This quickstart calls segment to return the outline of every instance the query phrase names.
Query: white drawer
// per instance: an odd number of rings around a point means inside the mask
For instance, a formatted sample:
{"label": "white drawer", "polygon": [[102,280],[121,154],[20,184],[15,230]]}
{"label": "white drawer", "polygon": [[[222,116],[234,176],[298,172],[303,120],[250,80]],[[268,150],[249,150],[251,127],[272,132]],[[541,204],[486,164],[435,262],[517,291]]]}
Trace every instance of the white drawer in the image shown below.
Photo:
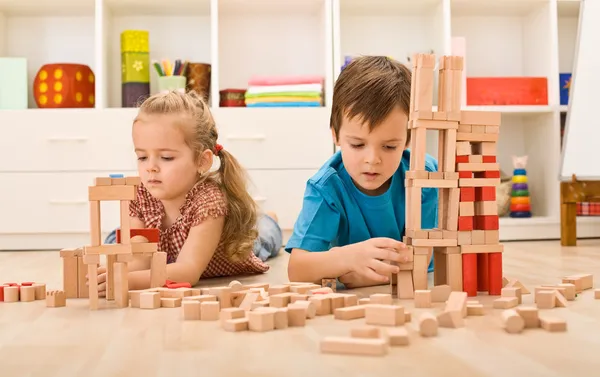
{"label": "white drawer", "polygon": [[105,171],[136,170],[136,160],[131,137],[131,125],[136,109],[97,110],[93,109],[30,109],[21,111],[0,111],[0,131],[4,135],[0,140],[0,172],[57,171]]}
{"label": "white drawer", "polygon": [[279,219],[280,226],[284,229],[293,229],[294,224],[301,209],[307,180],[319,170],[308,169],[306,170],[250,170],[249,175],[251,180],[249,191],[263,211],[272,211],[276,213]]}
{"label": "white drawer", "polygon": [[[95,173],[0,173],[0,207],[2,215],[0,219],[0,234],[23,233],[69,233],[85,231],[90,232],[89,206],[87,198],[88,186],[92,184],[95,177],[108,175],[103,173]],[[107,232],[119,226],[119,209],[118,202],[102,202],[101,207],[101,223],[102,231]],[[137,171],[122,172],[126,175],[137,175]]]}
{"label": "white drawer", "polygon": [[330,111],[326,108],[218,108],[213,111],[219,134],[219,142],[230,152],[248,169],[312,169],[319,168],[333,153],[333,144],[329,127]]}

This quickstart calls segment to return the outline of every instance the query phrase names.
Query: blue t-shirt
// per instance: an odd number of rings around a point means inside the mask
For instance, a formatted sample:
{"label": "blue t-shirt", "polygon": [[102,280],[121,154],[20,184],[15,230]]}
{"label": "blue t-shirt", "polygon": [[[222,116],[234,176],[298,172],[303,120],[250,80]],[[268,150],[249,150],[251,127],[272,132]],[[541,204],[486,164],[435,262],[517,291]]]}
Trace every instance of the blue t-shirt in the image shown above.
{"label": "blue t-shirt", "polygon": [[[377,196],[370,196],[363,193],[356,187],[343,164],[340,151],[334,154],[314,176],[308,180],[304,196],[303,206],[294,226],[293,234],[286,245],[286,251],[290,252],[294,248],[315,252],[328,250],[334,247],[357,243],[371,238],[386,237],[401,241],[405,231],[405,173],[410,167],[410,151],[405,149],[399,167],[392,177],[391,185],[386,192]],[[422,188],[422,229],[429,229],[437,227],[438,207],[438,190],[434,188]],[[430,172],[437,172],[437,162],[431,155],[426,155],[425,169]],[[432,271],[432,263],[428,268]]]}

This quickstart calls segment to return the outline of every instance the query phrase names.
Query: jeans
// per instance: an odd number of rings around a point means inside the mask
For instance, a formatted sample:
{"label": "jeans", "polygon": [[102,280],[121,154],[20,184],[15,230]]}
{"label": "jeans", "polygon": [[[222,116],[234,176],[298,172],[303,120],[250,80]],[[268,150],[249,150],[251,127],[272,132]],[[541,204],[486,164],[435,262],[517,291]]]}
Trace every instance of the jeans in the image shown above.
{"label": "jeans", "polygon": [[[266,214],[259,214],[257,226],[258,228],[258,236],[254,244],[254,254],[264,262],[268,259],[277,256],[282,247],[283,237],[281,228],[275,220]],[[116,243],[116,228],[107,236],[104,242],[106,244],[111,244]]]}

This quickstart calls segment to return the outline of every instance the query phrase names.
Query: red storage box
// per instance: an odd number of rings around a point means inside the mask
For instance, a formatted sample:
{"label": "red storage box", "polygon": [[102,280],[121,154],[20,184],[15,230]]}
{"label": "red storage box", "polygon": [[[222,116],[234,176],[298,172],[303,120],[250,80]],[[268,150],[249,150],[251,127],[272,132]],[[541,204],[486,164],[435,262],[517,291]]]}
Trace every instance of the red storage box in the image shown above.
{"label": "red storage box", "polygon": [[546,77],[474,77],[472,78],[467,78],[467,105],[473,106],[476,105],[548,105],[548,81]]}

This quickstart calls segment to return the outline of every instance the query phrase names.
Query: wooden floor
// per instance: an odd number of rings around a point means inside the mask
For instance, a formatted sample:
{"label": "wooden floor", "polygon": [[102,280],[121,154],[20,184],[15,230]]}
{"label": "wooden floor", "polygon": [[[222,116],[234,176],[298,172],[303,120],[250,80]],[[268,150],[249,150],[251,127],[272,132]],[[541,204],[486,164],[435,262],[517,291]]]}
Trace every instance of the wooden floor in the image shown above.
{"label": "wooden floor", "polygon": [[[411,301],[400,301],[413,315],[413,321],[406,325],[411,337],[409,346],[391,348],[387,356],[377,357],[328,355],[319,353],[319,340],[326,335],[348,335],[351,327],[364,324],[364,320],[341,321],[325,316],[309,320],[305,328],[291,328],[264,333],[228,333],[219,328],[218,322],[183,321],[181,308],[151,310],[106,308],[91,313],[85,299],[69,300],[64,308],[46,308],[43,301],[27,303],[0,303],[0,377],[133,376],[278,376],[345,376],[498,376],[550,377],[557,376],[592,376],[596,374],[600,349],[600,300],[594,300],[592,291],[588,289],[565,307],[541,311],[539,316],[554,316],[567,319],[569,329],[564,333],[550,333],[540,329],[531,329],[517,335],[506,334],[500,327],[499,310],[491,308],[491,296],[478,297],[486,306],[486,316],[468,317],[464,329],[441,329],[436,338],[421,338],[415,331],[415,318],[423,311],[440,311],[443,304],[437,304],[431,309],[414,309]],[[564,248],[557,242],[505,243],[504,276],[517,278],[532,290],[535,285],[556,283],[564,275],[585,271],[600,277],[600,240],[579,241],[578,247]],[[49,252],[0,252],[0,282],[44,281],[50,289],[61,289],[61,262],[57,251]],[[287,283],[287,254],[283,253],[271,261],[272,268],[267,274],[238,280],[244,282]],[[386,286],[354,291],[362,297],[377,292],[387,292]],[[210,280],[200,286],[224,285],[232,279]],[[523,305],[531,304],[532,296],[524,296]]]}

